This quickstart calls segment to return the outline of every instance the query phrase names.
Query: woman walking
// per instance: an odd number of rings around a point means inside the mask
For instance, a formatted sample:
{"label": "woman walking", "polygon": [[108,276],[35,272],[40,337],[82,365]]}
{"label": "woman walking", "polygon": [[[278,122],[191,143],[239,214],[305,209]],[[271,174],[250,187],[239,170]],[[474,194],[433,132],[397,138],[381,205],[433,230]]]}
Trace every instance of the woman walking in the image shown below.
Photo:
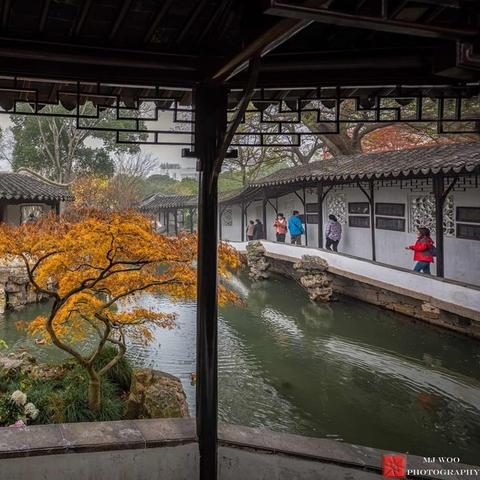
{"label": "woman walking", "polygon": [[250,220],[246,230],[247,239],[248,241],[252,241],[254,238],[254,221],[252,220]]}
{"label": "woman walking", "polygon": [[417,262],[414,267],[415,272],[430,274],[430,264],[434,262],[435,250],[434,243],[430,236],[430,229],[423,227],[418,227],[418,235],[415,244],[409,246],[404,248],[414,251],[414,261]]}
{"label": "woman walking", "polygon": [[286,218],[285,218],[283,213],[279,213],[277,216],[275,221],[273,225],[275,229],[276,233],[276,238],[277,242],[281,242],[284,243],[285,241],[286,234],[288,229]]}
{"label": "woman walking", "polygon": [[329,216],[329,220],[326,226],[325,232],[326,240],[326,249],[335,251],[336,253],[338,250],[338,245],[340,241],[342,233],[342,228],[335,215],[331,214]]}

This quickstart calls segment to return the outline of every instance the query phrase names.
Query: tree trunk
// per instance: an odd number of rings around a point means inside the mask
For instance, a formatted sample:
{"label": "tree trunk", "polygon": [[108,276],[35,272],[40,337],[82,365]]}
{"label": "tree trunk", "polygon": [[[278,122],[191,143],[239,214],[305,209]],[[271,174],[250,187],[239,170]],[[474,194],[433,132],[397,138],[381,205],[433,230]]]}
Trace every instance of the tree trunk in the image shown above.
{"label": "tree trunk", "polygon": [[101,401],[100,378],[92,368],[92,370],[88,369],[89,381],[89,389],[88,394],[89,408],[93,411],[98,411],[100,408]]}

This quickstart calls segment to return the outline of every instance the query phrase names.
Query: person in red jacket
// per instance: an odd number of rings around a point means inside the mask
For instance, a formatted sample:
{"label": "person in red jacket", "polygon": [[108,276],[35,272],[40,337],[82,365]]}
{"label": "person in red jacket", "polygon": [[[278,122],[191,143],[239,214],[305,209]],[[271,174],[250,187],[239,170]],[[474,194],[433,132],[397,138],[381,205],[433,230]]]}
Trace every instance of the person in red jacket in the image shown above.
{"label": "person in red jacket", "polygon": [[414,250],[414,260],[416,262],[414,269],[415,272],[422,272],[426,274],[430,274],[430,265],[434,260],[434,243],[430,236],[430,229],[421,226],[418,230],[418,237],[416,243],[405,248],[410,250]]}

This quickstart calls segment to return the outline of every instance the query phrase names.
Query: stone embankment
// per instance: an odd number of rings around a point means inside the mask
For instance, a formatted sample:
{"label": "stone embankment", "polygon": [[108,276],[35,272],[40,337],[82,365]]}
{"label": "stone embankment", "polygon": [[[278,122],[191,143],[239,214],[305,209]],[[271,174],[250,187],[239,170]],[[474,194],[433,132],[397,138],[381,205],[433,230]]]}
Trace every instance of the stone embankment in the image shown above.
{"label": "stone embankment", "polygon": [[6,309],[18,309],[28,304],[43,301],[45,297],[37,293],[29,282],[26,270],[24,264],[20,260],[8,261],[0,261],[0,314],[4,313]]}

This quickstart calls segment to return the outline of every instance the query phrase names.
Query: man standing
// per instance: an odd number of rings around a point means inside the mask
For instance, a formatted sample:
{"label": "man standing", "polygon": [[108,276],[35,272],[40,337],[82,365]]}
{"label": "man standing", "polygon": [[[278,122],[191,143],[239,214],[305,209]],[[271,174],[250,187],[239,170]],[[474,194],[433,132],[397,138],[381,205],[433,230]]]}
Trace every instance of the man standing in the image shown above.
{"label": "man standing", "polygon": [[275,229],[276,233],[276,238],[277,242],[281,242],[284,243],[285,241],[286,233],[288,229],[286,220],[283,213],[278,213],[277,217],[273,225]]}
{"label": "man standing", "polygon": [[325,232],[326,240],[326,249],[331,250],[337,252],[338,245],[341,238],[342,232],[342,228],[335,215],[331,214],[329,216],[329,220],[326,226]]}
{"label": "man standing", "polygon": [[255,221],[253,235],[253,239],[256,240],[261,240],[265,238],[264,235],[264,227],[260,219],[256,219]]}
{"label": "man standing", "polygon": [[288,221],[288,229],[290,232],[291,240],[291,244],[301,245],[301,236],[304,232],[304,228],[298,211],[294,210]]}

